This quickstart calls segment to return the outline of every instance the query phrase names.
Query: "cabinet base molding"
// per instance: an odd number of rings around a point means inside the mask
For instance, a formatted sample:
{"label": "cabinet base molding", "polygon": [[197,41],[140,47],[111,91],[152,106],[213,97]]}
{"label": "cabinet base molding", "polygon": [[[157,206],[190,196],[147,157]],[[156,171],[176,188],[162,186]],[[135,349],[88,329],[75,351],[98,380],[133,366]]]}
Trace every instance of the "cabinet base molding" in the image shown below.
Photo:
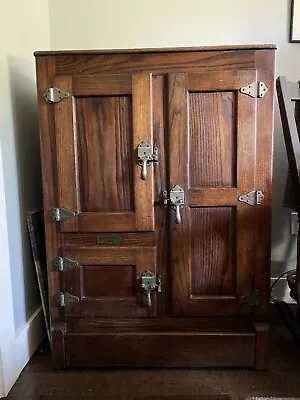
{"label": "cabinet base molding", "polygon": [[255,358],[255,333],[242,334],[230,333],[175,332],[161,333],[138,332],[138,333],[69,334],[65,335],[66,356],[66,366],[128,366],[133,367],[137,366],[166,367],[254,367],[256,363]]}

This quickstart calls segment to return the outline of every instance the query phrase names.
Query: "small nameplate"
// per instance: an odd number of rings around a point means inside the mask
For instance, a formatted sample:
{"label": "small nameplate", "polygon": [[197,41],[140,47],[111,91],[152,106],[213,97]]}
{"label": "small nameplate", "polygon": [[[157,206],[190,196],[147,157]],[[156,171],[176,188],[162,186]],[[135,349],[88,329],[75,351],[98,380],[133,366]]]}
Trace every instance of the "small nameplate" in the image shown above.
{"label": "small nameplate", "polygon": [[120,236],[98,236],[96,240],[96,244],[99,245],[118,245],[122,244],[123,240],[124,239]]}

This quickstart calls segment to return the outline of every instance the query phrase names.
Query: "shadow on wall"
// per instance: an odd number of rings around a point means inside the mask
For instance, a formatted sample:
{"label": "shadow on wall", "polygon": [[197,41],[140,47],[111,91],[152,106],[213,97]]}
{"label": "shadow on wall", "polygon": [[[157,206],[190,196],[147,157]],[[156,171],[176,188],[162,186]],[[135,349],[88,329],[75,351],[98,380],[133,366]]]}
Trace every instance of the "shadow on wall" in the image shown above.
{"label": "shadow on wall", "polygon": [[13,127],[3,142],[3,164],[8,227],[10,257],[16,331],[20,328],[36,310],[40,303],[33,261],[29,242],[25,216],[27,211],[42,208],[41,169],[40,164],[37,109],[34,62],[29,60],[16,57],[8,57],[8,63]]}

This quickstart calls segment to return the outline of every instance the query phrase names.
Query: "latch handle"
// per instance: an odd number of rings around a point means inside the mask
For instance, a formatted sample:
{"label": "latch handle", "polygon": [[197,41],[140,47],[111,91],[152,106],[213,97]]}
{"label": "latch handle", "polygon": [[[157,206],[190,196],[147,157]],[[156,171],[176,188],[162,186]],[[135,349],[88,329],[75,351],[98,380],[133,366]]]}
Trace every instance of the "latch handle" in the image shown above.
{"label": "latch handle", "polygon": [[181,206],[177,205],[175,207],[176,216],[175,219],[175,223],[177,224],[181,224],[181,220],[180,207]]}
{"label": "latch handle", "polygon": [[161,280],[161,276],[157,275],[151,271],[147,270],[142,274],[140,278],[141,280],[141,285],[142,293],[147,299],[147,304],[148,308],[152,308],[152,300],[151,295],[155,292],[161,293],[162,289]]}
{"label": "latch handle", "polygon": [[179,185],[175,185],[170,191],[170,198],[167,198],[168,194],[166,190],[163,191],[163,201],[164,205],[169,205],[175,212],[175,222],[176,224],[180,224],[182,223],[182,219],[181,215],[180,210],[184,205],[185,204],[184,195],[184,191]]}
{"label": "latch handle", "polygon": [[137,152],[138,150],[138,165],[142,167],[141,174],[141,178],[142,180],[146,180],[147,176],[147,168],[151,163],[156,164],[158,163],[158,150],[156,147],[152,148],[152,145],[147,142],[143,141],[138,145]]}
{"label": "latch handle", "polygon": [[142,165],[141,178],[142,180],[146,180],[147,176],[147,160],[143,160],[141,161]]}

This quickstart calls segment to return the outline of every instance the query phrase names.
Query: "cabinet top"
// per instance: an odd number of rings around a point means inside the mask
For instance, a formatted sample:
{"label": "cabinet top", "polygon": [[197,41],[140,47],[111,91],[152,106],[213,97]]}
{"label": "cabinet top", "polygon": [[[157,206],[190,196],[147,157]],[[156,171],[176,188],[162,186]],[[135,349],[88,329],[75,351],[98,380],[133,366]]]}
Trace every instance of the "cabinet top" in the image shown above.
{"label": "cabinet top", "polygon": [[190,47],[159,48],[144,48],[122,49],[84,50],[65,50],[43,51],[38,51],[34,52],[34,56],[42,56],[65,55],[90,55],[105,54],[109,54],[136,53],[151,53],[174,52],[213,51],[247,50],[275,49],[278,47],[274,44],[249,44],[245,45],[232,45],[212,46]]}

